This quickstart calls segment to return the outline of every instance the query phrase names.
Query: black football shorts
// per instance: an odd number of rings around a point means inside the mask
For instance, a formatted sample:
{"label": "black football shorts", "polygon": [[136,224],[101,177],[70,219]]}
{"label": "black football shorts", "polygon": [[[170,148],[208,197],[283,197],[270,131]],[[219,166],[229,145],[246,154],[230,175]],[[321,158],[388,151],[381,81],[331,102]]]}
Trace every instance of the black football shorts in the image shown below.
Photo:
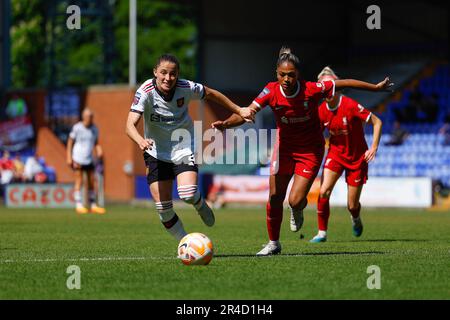
{"label": "black football shorts", "polygon": [[191,171],[198,172],[198,165],[193,161],[187,163],[183,163],[177,164],[156,159],[146,152],[144,154],[144,159],[147,169],[147,181],[148,185],[152,184],[153,182],[169,180],[174,180],[177,175],[183,172]]}

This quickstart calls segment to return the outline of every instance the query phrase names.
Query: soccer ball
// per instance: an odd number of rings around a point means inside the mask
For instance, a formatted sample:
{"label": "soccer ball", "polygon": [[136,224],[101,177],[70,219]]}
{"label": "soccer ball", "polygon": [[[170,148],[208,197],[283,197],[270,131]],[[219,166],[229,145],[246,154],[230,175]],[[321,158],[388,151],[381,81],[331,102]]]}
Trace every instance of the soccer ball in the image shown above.
{"label": "soccer ball", "polygon": [[205,235],[201,233],[190,233],[181,239],[178,248],[178,256],[185,265],[205,265],[209,264],[213,256],[213,245],[210,239]]}

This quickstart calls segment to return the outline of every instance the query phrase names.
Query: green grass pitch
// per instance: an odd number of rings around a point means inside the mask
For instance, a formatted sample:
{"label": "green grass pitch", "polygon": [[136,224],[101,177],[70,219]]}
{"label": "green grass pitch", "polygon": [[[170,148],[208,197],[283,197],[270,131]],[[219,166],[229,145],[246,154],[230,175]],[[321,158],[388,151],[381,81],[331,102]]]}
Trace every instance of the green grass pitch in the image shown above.
{"label": "green grass pitch", "polygon": [[[176,257],[177,244],[164,230],[154,209],[112,206],[104,216],[92,215],[77,216],[72,210],[33,210],[0,208],[0,299],[450,299],[450,213],[433,213],[421,210],[367,209],[363,211],[364,233],[359,239],[352,237],[350,217],[344,209],[334,209],[331,216],[328,243],[312,244],[308,241],[316,232],[316,216],[314,210],[308,209],[305,216],[305,223],[301,231],[305,236],[304,240],[289,230],[289,211],[285,210],[281,238],[284,252],[279,256],[258,258],[254,255],[267,240],[264,208],[242,209],[233,208],[216,210],[216,224],[212,229],[205,226],[191,208],[176,209],[188,232],[203,232],[211,238],[215,247],[215,256],[209,266],[184,266]],[[69,265],[78,265],[81,271],[81,290],[69,290],[66,286]],[[381,289],[368,290],[367,285],[367,268],[372,265],[380,266],[381,274]]]}

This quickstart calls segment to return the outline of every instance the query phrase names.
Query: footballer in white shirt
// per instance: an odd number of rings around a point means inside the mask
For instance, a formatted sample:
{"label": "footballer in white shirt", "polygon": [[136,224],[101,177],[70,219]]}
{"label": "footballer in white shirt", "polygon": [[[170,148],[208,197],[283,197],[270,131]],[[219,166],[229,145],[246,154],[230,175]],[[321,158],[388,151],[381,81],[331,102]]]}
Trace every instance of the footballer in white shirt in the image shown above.
{"label": "footballer in white shirt", "polygon": [[[247,108],[240,108],[220,92],[191,81],[179,79],[180,66],[177,58],[170,54],[164,54],[158,59],[153,71],[155,77],[144,82],[137,91],[130,109],[126,125],[126,133],[142,150],[147,169],[147,182],[162,223],[170,234],[179,241],[187,234],[181,221],[173,209],[172,198],[172,188],[174,179],[177,178],[178,192],[180,199],[194,207],[207,226],[213,226],[216,220],[213,213],[198,190],[198,167],[195,161],[195,153],[193,123],[188,113],[188,107],[190,100],[209,100],[239,115],[247,121],[252,121],[255,113]],[[190,133],[191,141],[171,141],[172,133],[178,129],[186,130]],[[144,137],[139,133],[136,127],[141,117],[144,117]]]}
{"label": "footballer in white shirt", "polygon": [[[98,142],[98,129],[93,122],[94,113],[88,107],[82,111],[82,120],[73,126],[68,138],[67,147],[67,163],[74,171],[75,177],[74,196],[76,204],[76,211],[80,214],[85,214],[90,211],[93,213],[102,214],[106,213],[105,209],[97,205],[95,187],[94,188],[95,170],[93,152],[95,151],[97,158],[101,159],[103,154],[102,149]],[[87,173],[87,182],[85,187],[88,191],[90,208],[86,208],[83,204],[82,200],[81,189],[84,173]]]}

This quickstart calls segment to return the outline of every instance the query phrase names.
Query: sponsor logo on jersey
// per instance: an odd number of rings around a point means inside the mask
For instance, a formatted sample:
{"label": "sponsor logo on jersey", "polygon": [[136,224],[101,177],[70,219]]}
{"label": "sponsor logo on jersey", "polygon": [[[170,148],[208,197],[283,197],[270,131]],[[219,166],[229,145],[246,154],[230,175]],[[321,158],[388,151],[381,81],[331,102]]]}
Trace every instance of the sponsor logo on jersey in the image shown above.
{"label": "sponsor logo on jersey", "polygon": [[139,102],[141,97],[141,93],[137,92],[136,93],[134,97],[133,104],[133,105],[137,105]]}
{"label": "sponsor logo on jersey", "polygon": [[343,120],[343,125],[347,125],[348,123],[347,124],[347,119],[344,115]]}
{"label": "sponsor logo on jersey", "polygon": [[173,116],[163,116],[158,114],[152,113],[150,116],[150,121],[153,122],[171,122],[180,120],[181,119]]}
{"label": "sponsor logo on jersey", "polygon": [[182,107],[184,104],[184,100],[185,102],[184,97],[177,99],[177,105],[178,107]]}
{"label": "sponsor logo on jersey", "polygon": [[258,96],[257,98],[262,98],[271,92],[270,91],[268,88],[264,88]]}
{"label": "sponsor logo on jersey", "polygon": [[304,117],[291,117],[289,118],[285,116],[281,117],[281,122],[287,124],[294,124],[304,122],[310,120],[310,116],[308,115]]}

